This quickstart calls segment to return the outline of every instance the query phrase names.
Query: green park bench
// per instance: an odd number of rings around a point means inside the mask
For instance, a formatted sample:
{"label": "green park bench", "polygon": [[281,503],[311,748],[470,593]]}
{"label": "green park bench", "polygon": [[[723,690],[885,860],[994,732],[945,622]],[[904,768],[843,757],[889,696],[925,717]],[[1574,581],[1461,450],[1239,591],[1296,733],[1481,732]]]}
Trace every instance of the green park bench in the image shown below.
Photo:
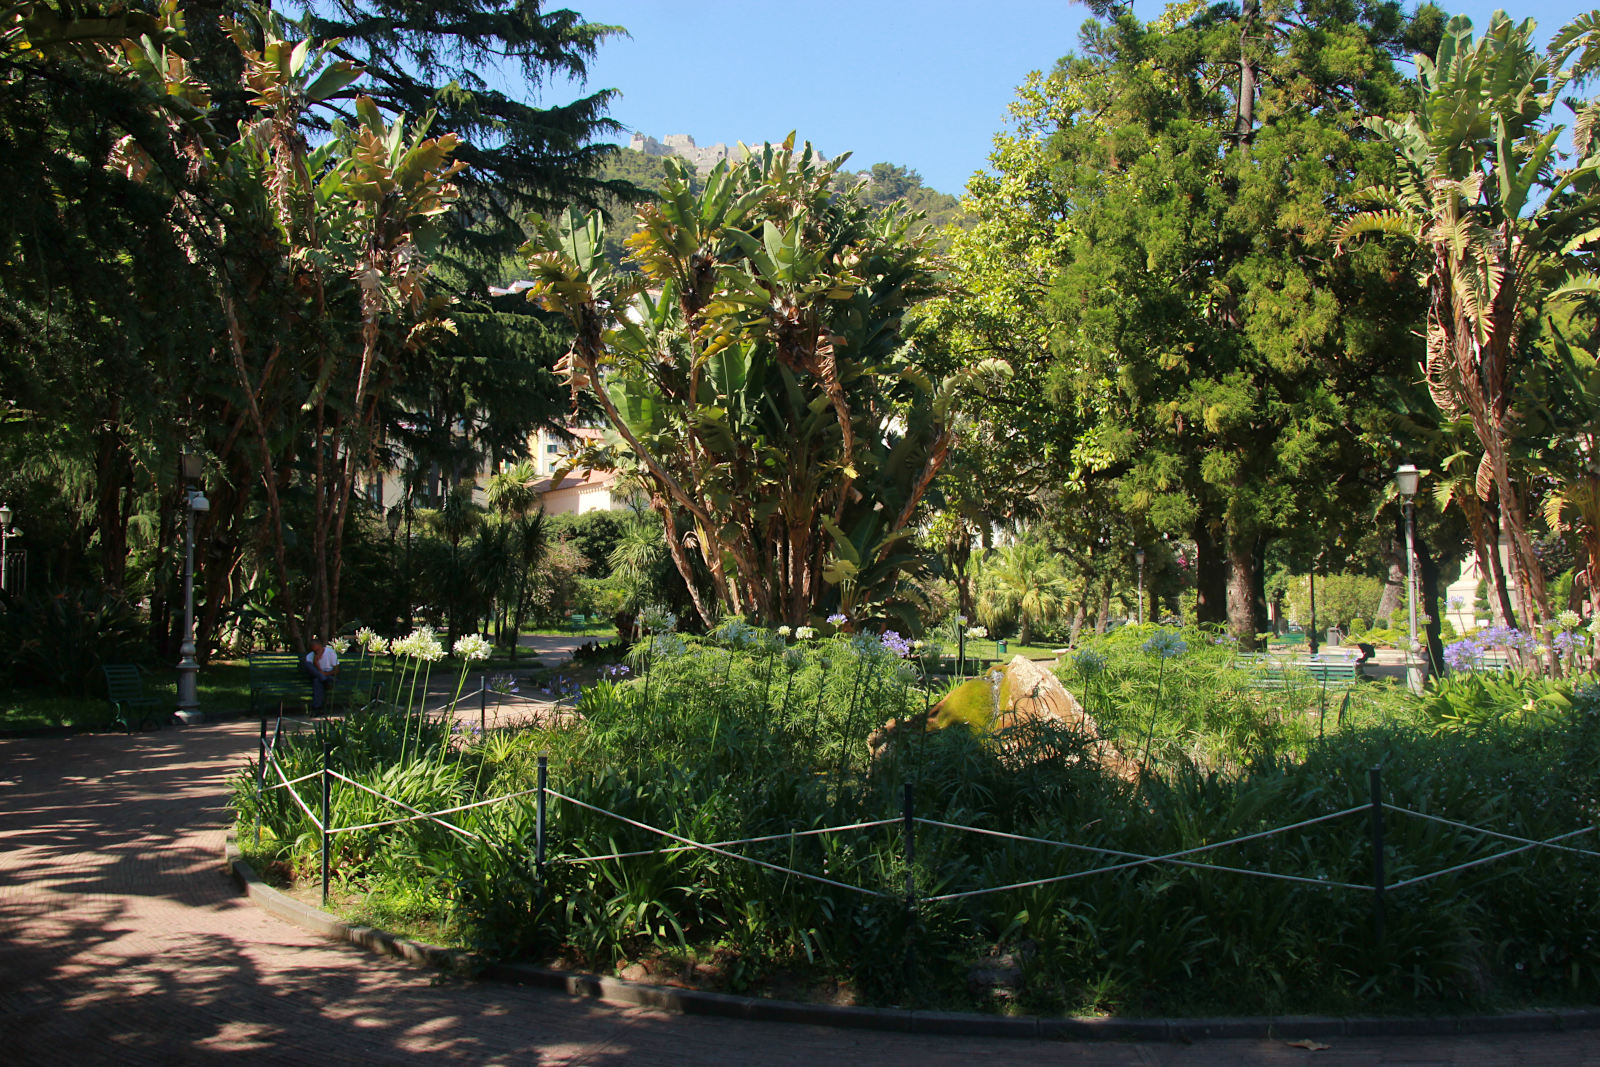
{"label": "green park bench", "polygon": [[583,629],[588,624],[588,618],[585,614],[577,613],[573,613],[568,616],[568,623],[572,629],[577,630]]}
{"label": "green park bench", "polygon": [[1280,660],[1265,655],[1251,656],[1242,655],[1235,658],[1235,666],[1250,673],[1250,687],[1262,690],[1294,689],[1298,680],[1317,686],[1324,690],[1354,687],[1358,678],[1358,667],[1354,660],[1345,658]]}
{"label": "green park bench", "polygon": [[[254,653],[249,656],[250,704],[252,712],[262,712],[275,707],[281,712],[284,706],[289,704],[298,705],[309,703],[311,694],[309,681],[300,668],[301,657],[293,653]],[[329,703],[333,701],[332,690],[330,686]]]}
{"label": "green park bench", "polygon": [[130,734],[136,729],[143,729],[160,717],[158,700],[145,692],[141,668],[131,664],[102,665],[107,687],[107,698],[113,724],[121,723]]}

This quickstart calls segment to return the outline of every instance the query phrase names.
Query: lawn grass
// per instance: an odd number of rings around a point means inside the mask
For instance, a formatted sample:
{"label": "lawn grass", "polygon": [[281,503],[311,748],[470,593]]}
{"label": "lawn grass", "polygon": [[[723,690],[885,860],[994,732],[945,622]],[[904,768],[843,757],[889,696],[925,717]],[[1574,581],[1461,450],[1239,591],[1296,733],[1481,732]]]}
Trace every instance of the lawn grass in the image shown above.
{"label": "lawn grass", "polygon": [[[112,730],[110,710],[103,696],[81,699],[40,689],[13,689],[0,696],[0,730],[22,730],[67,727],[95,730]],[[236,714],[248,710],[250,697],[248,661],[242,660],[214,660],[202,667],[197,677],[197,691],[201,713],[209,715]],[[156,719],[165,720],[166,709],[175,709],[177,672],[173,666],[146,667],[144,683],[146,693],[156,699],[161,712]],[[91,691],[100,687],[97,679],[91,685]]]}

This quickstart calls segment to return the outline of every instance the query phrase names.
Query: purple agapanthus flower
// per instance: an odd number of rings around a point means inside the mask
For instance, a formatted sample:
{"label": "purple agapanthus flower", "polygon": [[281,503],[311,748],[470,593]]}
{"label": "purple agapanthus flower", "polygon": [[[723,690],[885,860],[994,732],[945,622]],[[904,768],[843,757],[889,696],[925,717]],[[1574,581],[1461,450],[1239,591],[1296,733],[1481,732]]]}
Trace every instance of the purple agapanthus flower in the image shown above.
{"label": "purple agapanthus flower", "polygon": [[882,646],[900,658],[905,658],[910,655],[912,650],[910,641],[895,631],[885,631],[881,638]]}

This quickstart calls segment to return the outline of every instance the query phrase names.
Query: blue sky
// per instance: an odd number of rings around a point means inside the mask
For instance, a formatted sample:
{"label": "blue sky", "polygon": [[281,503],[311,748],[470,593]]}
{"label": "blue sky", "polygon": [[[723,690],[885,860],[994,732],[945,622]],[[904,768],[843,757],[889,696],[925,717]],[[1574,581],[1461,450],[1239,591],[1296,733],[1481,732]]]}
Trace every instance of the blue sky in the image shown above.
{"label": "blue sky", "polygon": [[[1086,8],[1058,0],[922,0],[813,0],[809,2],[701,0],[672,5],[655,0],[565,0],[592,22],[624,25],[631,35],[605,43],[591,71],[588,87],[621,90],[611,114],[630,129],[654,136],[688,132],[701,144],[782,138],[792,128],[829,156],[851,150],[853,168],[883,160],[911,166],[934,188],[959,195],[972,172],[985,166],[993,135],[1005,124],[1006,107],[1030,71],[1046,69],[1073,48]],[[1595,5],[1574,0],[1542,0],[1508,9],[1514,17],[1535,17],[1545,38],[1574,15]],[[1470,16],[1481,27],[1498,4],[1458,1],[1448,8]],[[1135,8],[1145,18],[1159,13],[1162,5],[1145,2]],[[552,101],[566,88],[551,86]]]}

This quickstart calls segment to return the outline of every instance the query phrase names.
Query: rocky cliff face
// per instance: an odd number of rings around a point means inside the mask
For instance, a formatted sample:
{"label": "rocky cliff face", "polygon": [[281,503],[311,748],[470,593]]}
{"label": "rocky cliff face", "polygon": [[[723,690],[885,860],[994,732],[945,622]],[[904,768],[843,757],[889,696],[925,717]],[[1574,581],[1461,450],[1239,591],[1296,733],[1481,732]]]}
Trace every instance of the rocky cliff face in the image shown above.
{"label": "rocky cliff face", "polygon": [[[699,173],[706,173],[722,160],[738,161],[742,156],[737,146],[731,147],[721,142],[707,146],[698,146],[692,136],[687,134],[670,134],[660,140],[635,131],[628,145],[630,149],[649,156],[677,156],[691,163]],[[820,162],[826,159],[812,149]]]}

